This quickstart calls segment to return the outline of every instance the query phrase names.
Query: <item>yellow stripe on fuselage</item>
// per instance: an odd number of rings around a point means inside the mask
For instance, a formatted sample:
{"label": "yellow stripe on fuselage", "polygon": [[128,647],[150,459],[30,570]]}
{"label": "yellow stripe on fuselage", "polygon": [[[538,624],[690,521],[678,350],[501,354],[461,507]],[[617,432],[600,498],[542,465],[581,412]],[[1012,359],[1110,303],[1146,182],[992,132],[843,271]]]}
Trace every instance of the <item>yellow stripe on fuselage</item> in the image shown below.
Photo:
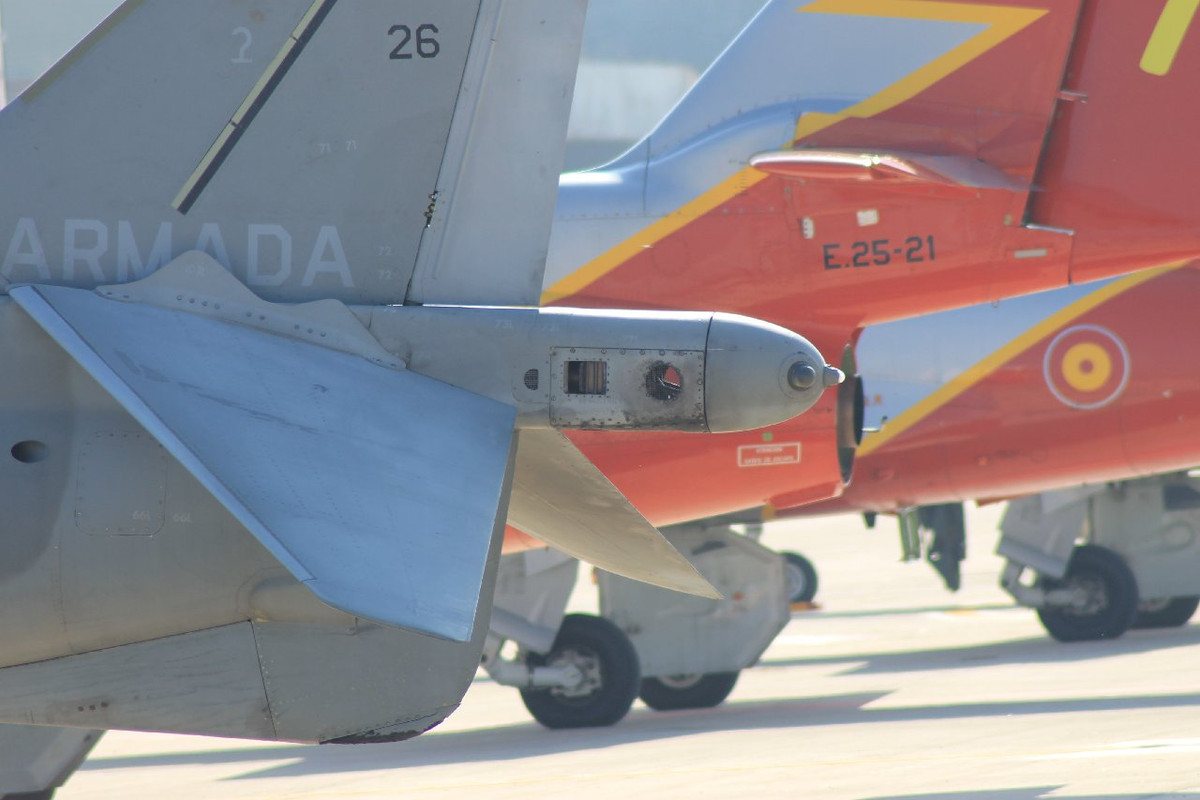
{"label": "yellow stripe on fuselage", "polygon": [[[782,143],[787,148],[795,141],[850,117],[867,118],[888,110],[910,99],[1018,32],[1048,11],[1037,9],[909,0],[818,0],[796,10],[801,13],[821,13],[851,16],[870,16],[984,24],[989,26],[965,43],[900,79],[878,93],[837,114],[805,113],[798,122],[793,142]],[[548,304],[577,293],[641,252],[765,179],[767,174],[746,166],[672,213],[663,217],[558,281],[541,295],[541,304]]]}
{"label": "yellow stripe on fuselage", "polygon": [[903,103],[998,45],[1046,14],[1048,10],[959,3],[929,2],[925,0],[818,0],[798,10],[804,13],[824,13],[848,15],[902,18],[988,25],[986,29],[955,49],[915,71],[876,95],[835,114],[817,113],[804,114],[797,125],[796,139],[813,134],[847,118],[869,118]]}
{"label": "yellow stripe on fuselage", "polygon": [[858,456],[869,454],[913,427],[947,404],[991,375],[1002,366],[1087,312],[1141,284],[1191,263],[1188,259],[1157,268],[1144,270],[1106,285],[1050,316],[981,361],[957,376],[927,397],[887,422],[882,430],[865,438],[857,450]]}
{"label": "yellow stripe on fuselage", "polygon": [[541,304],[547,304],[579,292],[643,250],[652,246],[696,219],[713,210],[734,197],[756,185],[767,177],[766,173],[750,168],[744,168],[676,211],[661,218],[556,283],[541,295]]}

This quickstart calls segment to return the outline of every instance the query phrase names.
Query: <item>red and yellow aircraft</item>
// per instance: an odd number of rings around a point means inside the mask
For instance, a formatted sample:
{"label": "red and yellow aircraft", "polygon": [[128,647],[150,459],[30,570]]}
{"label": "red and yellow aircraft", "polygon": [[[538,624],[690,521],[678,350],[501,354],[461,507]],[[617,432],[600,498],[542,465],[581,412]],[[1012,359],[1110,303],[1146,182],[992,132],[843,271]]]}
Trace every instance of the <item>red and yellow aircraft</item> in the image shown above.
{"label": "red and yellow aircraft", "polygon": [[[810,513],[833,509],[885,511],[971,499],[1013,497],[1065,485],[1102,482],[1189,468],[1200,462],[1200,376],[1182,366],[1180,355],[1200,340],[1200,318],[1194,311],[1200,295],[1200,266],[1193,262],[1115,280],[1075,298],[1054,293],[1035,302],[1015,302],[867,331],[861,346],[886,373],[871,398],[870,416],[883,422],[879,430],[865,435],[854,480],[840,498],[808,507]],[[886,362],[899,356],[899,349],[933,333],[944,339],[927,343],[931,366],[922,380],[908,380],[906,387]],[[1025,330],[988,354],[989,340],[1015,326]],[[995,333],[963,346],[980,322],[988,324]]]}
{"label": "red and yellow aircraft", "polygon": [[[1194,261],[1140,273],[1080,292],[1081,287],[889,324],[866,331],[859,342],[860,365],[874,378],[867,408],[868,424],[876,428],[863,439],[854,481],[840,497],[798,507],[768,508],[768,516],[805,516],[844,511],[899,513],[906,557],[917,558],[922,548],[917,525],[931,529],[925,555],[953,590],[958,588],[959,562],[966,555],[962,511],[948,506],[966,500],[1019,498],[1005,516],[997,551],[1008,560],[1000,582],[1020,604],[1034,607],[1050,635],[1065,642],[1117,637],[1130,627],[1169,627],[1185,624],[1200,604],[1200,586],[1195,567],[1200,554],[1199,483],[1185,472],[1200,464],[1200,377],[1181,365],[1200,340],[1200,321],[1194,311],[1200,292],[1200,264]],[[917,352],[925,362],[923,370],[910,363]]]}
{"label": "red and yellow aircraft", "polygon": [[[1083,0],[998,0],[984,4],[933,0],[821,0],[770,3],[656,130],[617,162],[562,179],[543,302],[572,306],[708,308],[716,306],[801,330],[826,354],[843,353],[842,368],[855,374],[854,345],[866,325],[1178,263],[1200,255],[1200,207],[1189,175],[1200,165],[1200,116],[1189,102],[1200,77],[1200,47],[1189,46],[1195,2],[1099,2]],[[766,504],[791,507],[839,495],[851,475],[862,419],[862,384],[849,381],[810,413],[783,425],[749,433],[704,437],[662,433],[572,434],[572,439],[652,522],[666,524]]]}

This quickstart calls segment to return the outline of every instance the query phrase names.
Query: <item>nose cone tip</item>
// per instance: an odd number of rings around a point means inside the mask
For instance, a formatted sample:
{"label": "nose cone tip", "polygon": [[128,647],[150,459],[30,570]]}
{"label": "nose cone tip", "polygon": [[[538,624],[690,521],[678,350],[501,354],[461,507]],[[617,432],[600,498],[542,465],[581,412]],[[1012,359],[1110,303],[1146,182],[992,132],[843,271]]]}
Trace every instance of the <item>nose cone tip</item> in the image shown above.
{"label": "nose cone tip", "polygon": [[813,366],[803,361],[799,361],[792,364],[787,373],[787,381],[790,387],[797,391],[804,391],[813,387],[817,380],[817,373]]}
{"label": "nose cone tip", "polygon": [[822,376],[824,387],[829,388],[841,384],[845,379],[845,373],[841,370],[831,366],[825,365]]}

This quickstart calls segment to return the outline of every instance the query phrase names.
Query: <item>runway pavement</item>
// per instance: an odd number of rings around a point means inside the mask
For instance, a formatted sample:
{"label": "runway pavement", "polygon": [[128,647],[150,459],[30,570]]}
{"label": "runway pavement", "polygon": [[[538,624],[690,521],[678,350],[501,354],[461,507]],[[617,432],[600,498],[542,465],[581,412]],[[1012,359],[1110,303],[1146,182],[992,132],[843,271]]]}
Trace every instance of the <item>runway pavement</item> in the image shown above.
{"label": "runway pavement", "polygon": [[[478,678],[459,711],[437,730],[412,741],[392,745],[311,747],[112,732],[58,796],[64,800],[111,798],[510,798],[807,798],[964,800],[1054,798],[1200,798],[1200,624],[1167,631],[1132,632],[1120,640],[1067,646],[1048,640],[1031,611],[1015,608],[996,584],[1000,562],[992,554],[998,508],[969,511],[970,549],[961,593],[947,594],[928,565],[901,564],[894,520],[881,520],[879,530],[868,532],[856,518],[780,523],[766,532],[767,544],[806,553],[820,569],[822,610],[797,614],[757,667],[745,672],[727,704],[709,711],[657,713],[640,706],[614,728],[550,732],[531,722],[516,692]],[[583,583],[574,602],[586,608],[592,588]]]}

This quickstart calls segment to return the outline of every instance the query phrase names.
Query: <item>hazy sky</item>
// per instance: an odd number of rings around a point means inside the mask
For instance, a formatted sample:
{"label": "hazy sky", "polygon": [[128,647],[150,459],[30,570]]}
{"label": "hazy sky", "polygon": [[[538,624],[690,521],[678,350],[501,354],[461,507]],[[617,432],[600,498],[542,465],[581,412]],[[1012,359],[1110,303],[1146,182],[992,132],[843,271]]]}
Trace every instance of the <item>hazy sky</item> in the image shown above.
{"label": "hazy sky", "polygon": [[8,80],[15,84],[27,83],[50,67],[65,51],[82,38],[118,4],[113,0],[0,0],[0,16],[4,29],[4,53]]}
{"label": "hazy sky", "polygon": [[[605,62],[627,62],[675,65],[687,69],[657,73],[652,70],[626,73],[600,70],[581,77],[567,161],[571,169],[601,162],[621,152],[636,136],[614,138],[591,121],[604,118],[621,131],[644,131],[670,107],[692,79],[712,61],[761,6],[765,0],[590,0],[583,50],[584,59]],[[120,0],[0,0],[0,20],[3,24],[5,69],[10,98],[39,76],[118,5]]]}

